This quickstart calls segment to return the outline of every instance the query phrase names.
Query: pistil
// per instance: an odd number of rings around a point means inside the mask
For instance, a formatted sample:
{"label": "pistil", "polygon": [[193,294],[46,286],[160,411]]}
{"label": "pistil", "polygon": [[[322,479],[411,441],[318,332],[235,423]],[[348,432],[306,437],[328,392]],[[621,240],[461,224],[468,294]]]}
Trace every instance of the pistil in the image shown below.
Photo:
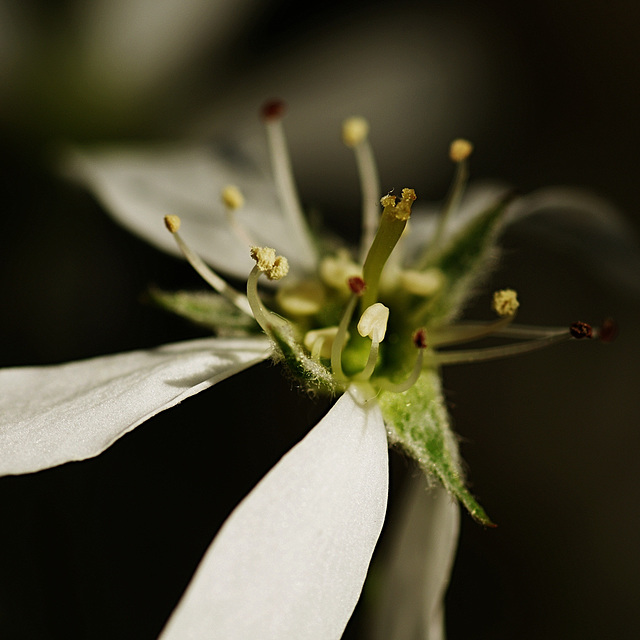
{"label": "pistil", "polygon": [[367,284],[367,288],[361,300],[361,310],[363,311],[377,301],[381,273],[392,251],[401,237],[411,213],[411,207],[416,198],[415,192],[411,189],[403,189],[400,201],[396,206],[396,197],[391,195],[384,196],[380,201],[384,209],[377,232],[366,258],[363,268],[363,278]]}

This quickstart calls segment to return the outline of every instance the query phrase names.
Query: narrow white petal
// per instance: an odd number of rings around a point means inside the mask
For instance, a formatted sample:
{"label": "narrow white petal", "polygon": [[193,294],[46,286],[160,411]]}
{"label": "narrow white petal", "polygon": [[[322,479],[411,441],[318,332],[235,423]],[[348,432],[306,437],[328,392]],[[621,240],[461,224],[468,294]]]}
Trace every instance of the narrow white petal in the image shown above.
{"label": "narrow white petal", "polygon": [[388,459],[386,433],[380,411],[374,400],[364,404],[347,392],[316,427],[274,467],[230,516],[204,557],[191,583],[161,636],[162,640],[246,639],[275,640],[336,640],[340,637],[358,599],[385,516],[388,486]]}
{"label": "narrow white petal", "polygon": [[179,255],[174,238],[167,231],[163,221],[164,215],[178,215],[182,221],[180,232],[187,244],[215,269],[245,280],[254,264],[250,257],[248,245],[234,234],[221,201],[222,190],[230,184],[237,186],[244,195],[245,205],[235,213],[238,223],[244,227],[253,244],[272,247],[287,257],[293,272],[307,261],[305,251],[296,245],[281,211],[274,185],[267,164],[255,159],[257,154],[237,147],[227,152],[220,146],[191,145],[182,147],[157,145],[140,148],[104,148],[71,153],[64,160],[64,170],[91,190],[115,219],[132,232],[165,251]]}
{"label": "narrow white petal", "polygon": [[373,640],[444,640],[444,597],[449,581],[459,534],[459,506],[439,483],[428,489],[423,474],[416,478],[412,478],[405,497],[402,514],[390,546],[391,552],[388,562],[387,572],[383,577],[383,599],[376,611],[372,627]]}
{"label": "narrow white petal", "polygon": [[173,406],[188,397],[266,358],[270,352],[267,339],[221,339],[211,338],[167,345],[153,350],[124,353],[54,366],[9,368],[0,372],[0,475],[27,473],[98,455],[124,434],[159,412]]}

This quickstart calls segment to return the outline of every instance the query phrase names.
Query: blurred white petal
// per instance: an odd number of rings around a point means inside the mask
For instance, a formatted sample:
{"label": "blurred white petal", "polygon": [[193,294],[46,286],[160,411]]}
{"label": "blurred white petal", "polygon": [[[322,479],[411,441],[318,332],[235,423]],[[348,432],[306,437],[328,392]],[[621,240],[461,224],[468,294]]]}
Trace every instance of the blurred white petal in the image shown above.
{"label": "blurred white petal", "polygon": [[78,35],[83,40],[78,63],[85,65],[85,74],[88,79],[97,78],[96,89],[114,91],[125,97],[132,93],[140,97],[160,84],[174,81],[180,71],[186,69],[202,51],[229,45],[245,23],[249,13],[260,4],[260,0],[159,0],[96,0],[78,5],[78,20],[81,26]]}
{"label": "blurred white petal", "polygon": [[528,236],[540,240],[544,245],[568,255],[580,258],[585,266],[610,287],[616,288],[625,294],[640,295],[640,245],[636,232],[610,202],[583,189],[567,187],[552,187],[537,190],[518,200],[510,209],[509,223],[524,222],[522,229]]}
{"label": "blurred white petal", "polygon": [[98,455],[124,434],[161,411],[266,358],[269,352],[269,343],[265,338],[225,339],[211,338],[172,344],[146,351],[136,351],[53,366],[9,368],[0,371],[0,416],[0,475],[27,473]]}
{"label": "blurred white petal", "polygon": [[245,280],[254,264],[249,255],[249,247],[233,233],[221,200],[222,189],[231,184],[239,187],[245,198],[245,205],[234,214],[255,244],[272,247],[286,256],[294,273],[297,266],[307,263],[305,249],[296,245],[282,214],[268,167],[240,148],[226,149],[221,145],[209,147],[198,145],[178,147],[157,145],[144,148],[109,148],[71,153],[64,162],[64,170],[92,190],[108,211],[129,230],[160,248],[179,255],[175,242],[163,223],[164,215],[178,215],[182,219],[181,234],[190,247],[218,271]]}
{"label": "blurred white petal", "polygon": [[358,599],[385,516],[388,485],[388,459],[386,434],[380,410],[374,400],[364,405],[349,392],[343,395],[323,420],[274,467],[230,516],[204,557],[189,587],[161,636],[162,640],[210,639],[311,640],[336,640],[340,637]]}
{"label": "blurred white petal", "polygon": [[382,576],[383,598],[375,613],[371,626],[373,640],[444,640],[444,597],[450,579],[459,533],[459,506],[439,483],[427,488],[425,477],[421,474],[411,480],[404,498],[403,510],[390,547],[391,551],[387,573]]}

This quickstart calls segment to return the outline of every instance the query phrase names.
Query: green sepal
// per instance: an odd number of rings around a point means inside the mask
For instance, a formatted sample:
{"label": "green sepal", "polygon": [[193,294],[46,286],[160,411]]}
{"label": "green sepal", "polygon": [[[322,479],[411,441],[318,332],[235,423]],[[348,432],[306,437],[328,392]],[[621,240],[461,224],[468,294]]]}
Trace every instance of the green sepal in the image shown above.
{"label": "green sepal", "polygon": [[404,451],[418,462],[426,475],[432,474],[439,478],[447,490],[461,502],[475,520],[486,526],[495,526],[466,487],[464,476],[460,467],[458,447],[456,438],[450,428],[449,419],[442,394],[440,378],[437,371],[432,369],[425,369],[416,383],[404,393],[382,392],[378,398],[388,430],[391,443],[399,445]]}
{"label": "green sepal", "polygon": [[232,335],[236,334],[258,333],[260,328],[253,318],[242,312],[222,296],[213,292],[203,291],[179,291],[171,292],[152,287],[148,292],[152,301],[164,309],[183,317],[194,323],[212,330],[217,334]]}
{"label": "green sepal", "polygon": [[293,326],[286,320],[273,313],[274,322],[269,325],[269,337],[275,342],[283,362],[293,377],[300,382],[305,389],[311,389],[322,392],[332,394],[336,391],[336,384],[330,370],[319,361],[310,357],[304,347],[296,337]]}
{"label": "green sepal", "polygon": [[468,221],[439,251],[431,256],[426,267],[439,269],[444,276],[445,285],[434,297],[425,308],[425,318],[430,323],[439,324],[450,321],[459,315],[475,288],[490,271],[498,256],[497,239],[507,206],[514,198],[510,194]]}

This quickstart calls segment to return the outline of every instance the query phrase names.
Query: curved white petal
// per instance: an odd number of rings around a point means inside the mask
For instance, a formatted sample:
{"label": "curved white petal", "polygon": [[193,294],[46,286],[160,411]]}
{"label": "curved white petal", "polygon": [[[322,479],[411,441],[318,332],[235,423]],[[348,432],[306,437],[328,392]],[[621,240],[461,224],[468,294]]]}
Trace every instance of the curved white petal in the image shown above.
{"label": "curved white petal", "polygon": [[211,338],[167,345],[153,350],[124,353],[53,366],[11,368],[0,371],[0,475],[27,473],[98,455],[124,434],[159,412],[173,406],[188,397],[266,358],[269,352],[269,341],[263,338],[227,339]]}
{"label": "curved white petal", "polygon": [[614,286],[636,296],[640,295],[640,245],[636,232],[610,202],[583,189],[567,187],[550,187],[537,190],[517,200],[509,211],[508,223],[519,223],[535,216],[539,217],[526,226],[526,233],[540,240],[550,247],[575,256],[582,259],[583,263],[610,286]]}
{"label": "curved white petal", "polygon": [[233,233],[221,200],[222,189],[231,184],[241,189],[246,203],[235,215],[237,220],[246,230],[254,244],[271,246],[288,258],[293,273],[309,261],[304,249],[297,246],[282,214],[273,182],[267,167],[255,160],[255,156],[237,147],[225,149],[223,145],[149,146],[142,148],[113,147],[71,153],[64,161],[65,170],[91,190],[113,216],[126,228],[165,251],[179,255],[175,241],[164,227],[164,215],[178,215],[182,220],[180,233],[189,246],[217,270],[245,280],[254,265],[247,244]]}
{"label": "curved white petal", "polygon": [[459,534],[459,506],[439,483],[427,488],[424,476],[420,474],[418,478],[412,478],[405,497],[402,514],[391,545],[392,555],[382,583],[384,589],[382,602],[376,610],[372,627],[373,640],[444,640],[444,597],[449,581]]}
{"label": "curved white petal", "polygon": [[358,599],[385,516],[388,485],[388,459],[386,434],[380,410],[374,400],[365,404],[346,392],[319,424],[274,467],[230,516],[204,557],[184,596],[161,635],[162,640],[212,639],[309,640],[336,640],[340,637]]}

